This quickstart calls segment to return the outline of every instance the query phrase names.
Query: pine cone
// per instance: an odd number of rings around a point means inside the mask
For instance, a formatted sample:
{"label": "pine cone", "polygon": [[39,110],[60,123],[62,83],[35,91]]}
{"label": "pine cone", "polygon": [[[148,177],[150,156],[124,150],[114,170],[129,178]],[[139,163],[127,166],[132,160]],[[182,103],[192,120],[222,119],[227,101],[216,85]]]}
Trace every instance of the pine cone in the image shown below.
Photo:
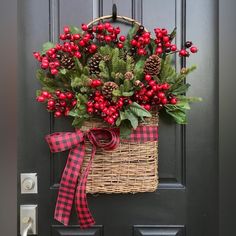
{"label": "pine cone", "polygon": [[57,54],[57,58],[59,61],[62,68],[67,69],[69,70],[74,69],[75,65],[75,63],[73,57],[67,54]]}
{"label": "pine cone", "polygon": [[159,74],[160,73],[161,65],[161,59],[156,55],[151,55],[146,61],[144,67],[144,73],[147,74],[152,75],[150,76],[155,76]]}
{"label": "pine cone", "polygon": [[104,96],[108,99],[110,99],[112,96],[113,89],[114,90],[118,88],[118,85],[114,82],[105,82],[102,88],[102,92]]}
{"label": "pine cone", "polygon": [[94,75],[98,75],[100,73],[99,64],[102,59],[102,56],[99,54],[97,53],[95,54],[89,59],[88,64],[89,70],[91,75],[94,74]]}
{"label": "pine cone", "polygon": [[134,78],[134,74],[131,72],[129,71],[125,73],[124,77],[125,79],[132,80]]}

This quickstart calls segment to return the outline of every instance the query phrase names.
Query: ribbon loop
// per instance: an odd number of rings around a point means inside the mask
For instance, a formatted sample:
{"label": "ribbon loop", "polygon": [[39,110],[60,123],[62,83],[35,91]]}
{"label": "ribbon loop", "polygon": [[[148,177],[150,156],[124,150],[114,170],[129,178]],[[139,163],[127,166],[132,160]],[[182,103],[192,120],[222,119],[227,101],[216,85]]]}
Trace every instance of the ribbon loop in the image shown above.
{"label": "ribbon loop", "polygon": [[84,136],[82,132],[79,130],[75,131],[77,132],[57,132],[46,136],[45,138],[50,148],[51,152],[55,153],[56,152],[60,152],[71,149],[72,148],[76,146],[81,142],[84,140]]}

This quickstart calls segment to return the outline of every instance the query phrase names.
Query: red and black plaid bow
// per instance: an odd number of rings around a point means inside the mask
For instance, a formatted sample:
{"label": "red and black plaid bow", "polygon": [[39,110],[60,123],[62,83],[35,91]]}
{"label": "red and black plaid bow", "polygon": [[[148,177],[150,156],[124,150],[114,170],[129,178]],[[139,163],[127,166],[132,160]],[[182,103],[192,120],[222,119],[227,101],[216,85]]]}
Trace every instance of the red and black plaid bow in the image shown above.
{"label": "red and black plaid bow", "polygon": [[[46,136],[46,141],[48,142],[51,152],[59,152],[67,150],[70,150],[65,168],[62,175],[55,211],[54,216],[55,219],[65,225],[68,225],[74,198],[75,197],[76,210],[78,215],[81,228],[87,228],[95,224],[95,222],[88,207],[86,192],[86,188],[87,178],[96,152],[96,148],[99,147],[105,150],[113,150],[120,144],[119,129],[95,128],[83,133],[82,131],[78,130],[74,132],[58,132]],[[129,142],[138,142],[157,141],[158,137],[158,130],[157,126],[140,126],[130,135]],[[77,185],[77,183],[83,161],[85,154],[85,139],[89,140],[92,145],[92,152],[90,160],[85,170],[80,177]]]}

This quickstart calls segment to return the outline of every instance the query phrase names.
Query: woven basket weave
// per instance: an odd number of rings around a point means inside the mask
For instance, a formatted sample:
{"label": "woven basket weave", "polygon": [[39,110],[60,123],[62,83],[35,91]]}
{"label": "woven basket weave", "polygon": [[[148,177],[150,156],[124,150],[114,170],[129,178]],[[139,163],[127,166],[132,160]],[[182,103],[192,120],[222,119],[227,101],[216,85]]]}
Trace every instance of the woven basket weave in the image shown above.
{"label": "woven basket weave", "polygon": [[[158,181],[158,173],[157,169],[158,165],[158,145],[157,141],[142,143],[134,143],[121,141],[121,142],[117,149],[110,151],[105,151],[98,148],[88,177],[86,189],[87,193],[127,193],[148,192],[152,192],[157,189]],[[81,130],[87,130],[96,127],[105,127],[104,123],[94,119],[85,122],[85,123]],[[86,143],[86,154],[82,168],[82,172],[87,165],[91,154],[91,147],[90,143]],[[142,125],[157,125],[158,121],[157,116],[147,119]]]}

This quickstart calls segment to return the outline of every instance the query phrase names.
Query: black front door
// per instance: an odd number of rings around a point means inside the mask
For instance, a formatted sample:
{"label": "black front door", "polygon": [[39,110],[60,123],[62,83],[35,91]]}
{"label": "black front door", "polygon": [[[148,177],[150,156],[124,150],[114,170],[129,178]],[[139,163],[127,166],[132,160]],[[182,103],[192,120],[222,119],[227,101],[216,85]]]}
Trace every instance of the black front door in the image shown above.
{"label": "black front door", "polygon": [[[216,119],[217,105],[214,101],[217,95],[217,54],[215,50],[216,44],[217,30],[215,22],[217,18],[217,2],[212,0],[131,0],[127,1],[95,0],[27,0],[19,2],[20,38],[20,72],[19,76],[20,96],[20,143],[18,163],[18,177],[22,173],[37,173],[38,179],[38,194],[21,194],[19,186],[18,193],[18,209],[25,204],[38,204],[38,235],[43,236],[83,236],[87,235],[106,236],[157,236],[161,235],[172,236],[213,236],[218,235],[218,223],[217,142],[217,126]],[[86,230],[81,230],[77,224],[75,212],[72,214],[70,226],[65,227],[53,220],[53,215],[59,182],[66,160],[67,153],[60,153],[52,156],[44,139],[45,135],[51,132],[71,130],[70,124],[63,120],[55,120],[46,113],[35,101],[35,90],[40,86],[35,78],[36,63],[32,56],[32,52],[39,49],[39,45],[48,40],[56,41],[64,25],[79,25],[90,21],[98,16],[110,14],[113,2],[117,4],[118,14],[134,18],[143,23],[147,28],[152,29],[157,26],[165,27],[170,30],[177,26],[177,44],[179,45],[188,38],[194,39],[200,49],[197,55],[188,60],[188,64],[198,64],[200,68],[189,77],[192,86],[191,95],[203,97],[203,102],[195,105],[189,114],[189,122],[187,126],[183,126],[160,122],[159,156],[159,172],[160,184],[158,190],[153,193],[117,195],[89,195],[89,204],[97,223],[93,228]],[[182,61],[177,61],[176,66],[180,69],[180,63],[186,63]]]}

